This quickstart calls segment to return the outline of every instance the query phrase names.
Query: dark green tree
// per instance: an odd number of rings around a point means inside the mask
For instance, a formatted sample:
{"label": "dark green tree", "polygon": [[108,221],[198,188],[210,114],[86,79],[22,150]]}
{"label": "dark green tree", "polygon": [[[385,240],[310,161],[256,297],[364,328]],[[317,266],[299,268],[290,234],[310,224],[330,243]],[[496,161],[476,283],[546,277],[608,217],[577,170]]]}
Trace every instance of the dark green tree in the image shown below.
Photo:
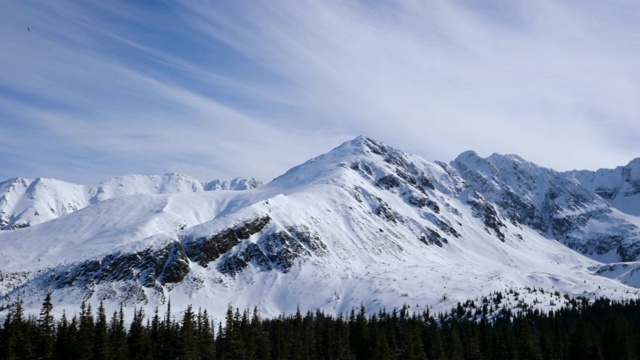
{"label": "dark green tree", "polygon": [[52,313],[53,307],[51,300],[51,293],[49,292],[45,297],[40,313],[40,316],[38,320],[38,327],[37,356],[42,359],[52,359],[55,348],[55,327],[54,318]]}
{"label": "dark green tree", "polygon": [[94,339],[93,352],[95,360],[106,360],[110,358],[109,350],[108,335],[108,327],[105,310],[104,306],[102,301],[101,301],[98,308],[96,323],[95,322],[94,329],[95,333],[93,339]]}
{"label": "dark green tree", "polygon": [[[128,351],[127,335],[125,327],[124,312],[122,304],[118,312],[114,311],[108,326],[108,331],[109,354],[111,359],[120,359],[129,358]],[[135,322],[138,314],[134,314],[134,318],[133,322]]]}

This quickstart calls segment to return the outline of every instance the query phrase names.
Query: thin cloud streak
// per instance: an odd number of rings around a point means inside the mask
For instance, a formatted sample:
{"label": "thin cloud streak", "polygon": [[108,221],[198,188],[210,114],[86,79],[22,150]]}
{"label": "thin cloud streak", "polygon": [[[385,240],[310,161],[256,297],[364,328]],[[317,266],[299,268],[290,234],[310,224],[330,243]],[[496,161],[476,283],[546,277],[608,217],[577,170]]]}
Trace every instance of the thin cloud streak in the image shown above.
{"label": "thin cloud streak", "polygon": [[[51,107],[40,104],[33,109],[29,108],[29,99],[24,103],[5,100],[7,116],[11,122],[30,122],[31,133],[23,134],[21,141],[0,145],[1,152],[14,157],[21,153],[24,158],[43,156],[53,157],[56,152],[71,157],[77,156],[78,160],[59,158],[55,159],[63,168],[76,163],[76,168],[54,171],[45,165],[40,165],[46,174],[37,174],[37,168],[16,169],[40,176],[54,176],[68,180],[89,182],[130,172],[177,171],[204,178],[243,176],[276,176],[263,157],[289,159],[291,151],[309,156],[315,155],[303,148],[320,141],[314,140],[294,146],[281,146],[291,142],[290,135],[274,128],[269,122],[244,115],[242,110],[231,108],[211,98],[173,83],[162,75],[153,78],[129,64],[115,61],[112,54],[83,50],[96,47],[92,45],[73,46],[39,38],[36,46],[31,47],[9,42],[18,55],[5,61],[15,71],[5,73],[1,82],[6,88],[15,89],[55,105]],[[82,167],[84,154],[99,154],[104,170],[94,164]],[[176,60],[180,70],[193,72],[196,66],[190,66],[188,62]],[[156,56],[167,60],[172,58],[152,49],[139,47],[148,53],[154,52]],[[66,33],[77,30],[72,26],[67,29],[57,29],[58,37],[66,37]],[[68,11],[65,15],[70,18],[86,16]],[[18,57],[30,60],[18,67]],[[186,155],[193,157],[192,161],[180,161]],[[45,56],[52,61],[41,61]],[[7,174],[11,177],[21,174]]]}
{"label": "thin cloud streak", "polygon": [[314,3],[281,1],[260,6],[251,4],[242,9],[247,15],[224,23],[215,9],[196,7],[190,11],[210,21],[199,21],[201,31],[221,40],[295,84],[295,90],[290,95],[320,114],[333,126],[347,121],[352,129],[366,129],[375,136],[391,137],[390,142],[403,143],[437,157],[448,159],[468,147],[484,152],[516,152],[534,161],[561,169],[619,164],[637,155],[636,149],[616,146],[618,134],[603,134],[600,128],[610,122],[633,123],[639,116],[637,97],[625,94],[638,94],[637,48],[628,46],[637,40],[638,26],[626,23],[627,32],[621,32],[612,19],[602,19],[600,9],[590,4],[578,9],[558,2],[519,2],[517,12],[522,22],[515,25],[494,22],[452,2],[403,2],[396,7],[373,10],[359,3],[328,2]]}
{"label": "thin cloud streak", "polygon": [[637,67],[640,24],[637,5],[621,2],[538,2],[402,1],[374,4],[352,1],[312,2],[277,0],[268,2],[181,2],[146,7],[125,2],[91,3],[48,2],[46,8],[25,3],[10,3],[0,21],[1,38],[0,75],[1,156],[18,160],[0,171],[0,178],[47,176],[85,183],[128,173],[180,172],[205,180],[217,177],[254,176],[267,181],[297,164],[361,133],[432,159],[447,161],[468,148],[487,156],[491,152],[516,153],[539,164],[559,169],[619,166],[638,156],[636,144],[640,137],[640,71]]}

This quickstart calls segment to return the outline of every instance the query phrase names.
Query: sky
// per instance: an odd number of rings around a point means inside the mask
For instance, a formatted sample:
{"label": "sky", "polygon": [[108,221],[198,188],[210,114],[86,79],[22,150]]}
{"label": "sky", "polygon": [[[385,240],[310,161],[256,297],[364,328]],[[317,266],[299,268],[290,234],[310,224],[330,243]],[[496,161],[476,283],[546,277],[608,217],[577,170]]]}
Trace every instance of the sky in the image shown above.
{"label": "sky", "polygon": [[302,0],[166,1],[20,1],[0,0],[0,179],[46,177],[87,184],[122,175],[180,173],[204,180],[253,177],[266,182],[303,162],[362,134],[430,160],[450,161],[465,150],[474,150],[483,157],[493,153],[516,154],[537,164],[559,170],[613,168],[640,156],[640,2],[634,0],[584,1],[543,0],[309,1]]}

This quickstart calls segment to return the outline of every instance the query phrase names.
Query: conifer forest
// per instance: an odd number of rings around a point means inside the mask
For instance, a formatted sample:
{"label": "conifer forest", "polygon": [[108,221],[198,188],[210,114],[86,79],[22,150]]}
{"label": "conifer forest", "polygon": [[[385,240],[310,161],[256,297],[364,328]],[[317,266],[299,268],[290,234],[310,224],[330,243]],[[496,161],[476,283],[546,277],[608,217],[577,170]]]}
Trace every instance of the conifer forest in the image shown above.
{"label": "conifer forest", "polygon": [[0,358],[5,359],[288,359],[477,359],[637,359],[640,354],[640,301],[630,300],[620,302],[602,299],[571,298],[566,307],[546,313],[529,308],[516,311],[496,305],[499,292],[493,299],[476,304],[472,301],[460,304],[447,313],[432,314],[427,310],[419,312],[407,306],[397,309],[368,314],[363,306],[341,316],[332,316],[319,312],[297,313],[268,319],[261,317],[257,308],[243,310],[229,306],[224,320],[215,323],[204,309],[195,310],[190,307],[179,315],[172,314],[170,301],[162,313],[145,314],[142,310],[136,311],[132,318],[126,318],[122,309],[107,315],[102,304],[95,310],[83,303],[74,315],[64,314],[55,320],[50,295],[45,298],[39,315],[25,315],[20,299],[11,306],[0,330]]}

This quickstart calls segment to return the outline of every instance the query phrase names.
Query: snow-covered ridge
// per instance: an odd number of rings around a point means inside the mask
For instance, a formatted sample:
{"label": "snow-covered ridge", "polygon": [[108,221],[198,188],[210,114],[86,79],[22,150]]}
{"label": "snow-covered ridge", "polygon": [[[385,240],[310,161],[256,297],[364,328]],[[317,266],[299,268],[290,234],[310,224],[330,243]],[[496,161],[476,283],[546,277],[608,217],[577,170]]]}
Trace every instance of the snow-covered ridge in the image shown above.
{"label": "snow-covered ridge", "polygon": [[623,212],[640,217],[640,157],[631,161],[628,165],[618,167],[614,169],[600,169],[596,171],[573,171],[566,174],[573,177],[589,190],[597,194],[614,207]]}
{"label": "snow-covered ridge", "polygon": [[[448,311],[455,303],[511,288],[542,288],[576,296],[637,297],[635,273],[619,269],[637,269],[638,217],[619,210],[572,175],[543,168],[512,155],[483,158],[469,151],[451,163],[431,162],[365,137],[359,137],[294,168],[267,184],[244,191],[206,191],[208,186],[186,177],[167,179],[124,179],[78,198],[87,204],[84,208],[27,228],[0,232],[0,306],[19,295],[37,309],[44,292],[53,291],[56,302],[74,309],[80,300],[105,301],[108,306],[140,306],[150,311],[170,298],[175,310],[190,304],[207,307],[215,315],[222,315],[230,302],[240,308],[258,306],[266,317],[286,312],[321,309],[330,313],[342,313],[363,303],[369,311],[407,304]],[[61,195],[50,190],[51,202]],[[68,191],[58,190],[69,201]],[[537,304],[545,311],[551,305]]]}
{"label": "snow-covered ridge", "polygon": [[0,183],[0,230],[7,230],[25,227],[38,224],[55,219],[104,200],[131,195],[147,195],[187,193],[217,190],[248,190],[259,186],[263,184],[252,178],[237,178],[230,181],[216,180],[205,182],[179,174],[170,173],[163,175],[131,175],[109,179],[99,183],[90,185],[80,185],[53,179],[41,178],[31,179],[15,178]]}
{"label": "snow-covered ridge", "polygon": [[[637,181],[640,190],[640,172],[635,172],[631,165],[614,170],[559,172],[538,166],[514,155],[503,155],[495,154],[483,159],[473,152],[466,152],[459,156],[452,164],[467,183],[491,202],[499,207],[503,216],[512,223],[528,226],[550,239],[555,239],[584,254],[596,259],[608,261],[636,261],[640,255],[640,222],[634,213],[640,205],[638,194],[631,191],[623,191],[625,198],[603,196],[614,191],[606,192],[601,189],[616,189],[615,193],[619,194],[621,189],[629,189]],[[631,163],[640,164],[640,160]],[[626,172],[626,178],[621,177]]]}

